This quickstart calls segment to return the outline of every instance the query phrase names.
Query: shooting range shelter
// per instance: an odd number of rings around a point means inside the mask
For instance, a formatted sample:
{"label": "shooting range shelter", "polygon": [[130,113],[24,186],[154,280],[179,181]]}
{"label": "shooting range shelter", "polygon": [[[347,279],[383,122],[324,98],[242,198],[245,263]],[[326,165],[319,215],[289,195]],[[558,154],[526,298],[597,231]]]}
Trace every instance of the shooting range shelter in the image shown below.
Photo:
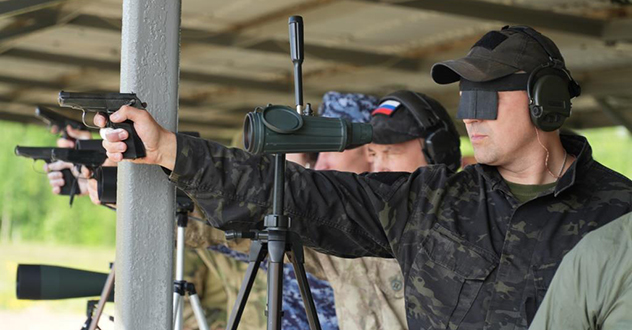
{"label": "shooting range shelter", "polygon": [[[159,122],[169,128],[200,132],[203,137],[228,144],[241,130],[244,115],[255,107],[273,103],[294,106],[292,68],[289,55],[287,18],[292,15],[302,15],[305,23],[305,61],[303,66],[305,101],[317,106],[323,93],[332,90],[367,93],[381,95],[399,89],[415,90],[437,97],[454,116],[458,102],[458,85],[439,86],[432,81],[428,73],[432,64],[441,60],[461,57],[484,32],[509,24],[532,25],[558,44],[575,79],[582,84],[583,95],[573,103],[573,114],[564,126],[573,129],[623,125],[632,133],[632,8],[630,0],[534,0],[528,1],[472,0],[354,1],[311,0],[234,0],[230,1],[180,0],[5,0],[0,2],[0,119],[41,124],[33,115],[35,105],[44,105],[55,109],[58,91],[109,91],[136,92]],[[173,190],[158,167],[124,164],[119,172],[119,209],[117,225],[117,329],[169,329],[171,320],[171,268],[173,244]],[[66,109],[62,113],[79,118],[79,113]]]}

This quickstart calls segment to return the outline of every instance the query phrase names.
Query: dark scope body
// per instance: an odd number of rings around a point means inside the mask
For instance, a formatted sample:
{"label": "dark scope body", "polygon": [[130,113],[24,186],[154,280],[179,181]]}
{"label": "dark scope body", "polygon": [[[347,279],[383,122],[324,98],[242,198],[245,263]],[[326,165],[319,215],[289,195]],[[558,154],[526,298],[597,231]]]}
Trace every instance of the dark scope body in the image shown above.
{"label": "dark scope body", "polygon": [[[108,274],[63,267],[43,265],[22,265],[18,265],[16,284],[16,294],[18,299],[33,300],[51,300],[73,298],[100,296],[108,276]],[[113,293],[108,297],[108,301],[113,301],[114,295]]]}
{"label": "dark scope body", "polygon": [[342,118],[329,118],[300,115],[292,108],[280,105],[270,105],[259,111],[247,113],[244,124],[244,145],[246,150],[254,154],[275,153],[334,152],[354,148],[372,141],[372,128],[370,124],[360,123],[352,123]]}

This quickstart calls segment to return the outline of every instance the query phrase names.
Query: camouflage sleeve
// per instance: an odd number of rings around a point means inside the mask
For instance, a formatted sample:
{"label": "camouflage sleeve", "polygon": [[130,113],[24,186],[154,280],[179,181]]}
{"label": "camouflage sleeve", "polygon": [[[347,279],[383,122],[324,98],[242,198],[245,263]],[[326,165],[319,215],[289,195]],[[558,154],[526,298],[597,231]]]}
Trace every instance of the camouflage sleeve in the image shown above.
{"label": "camouflage sleeve", "polygon": [[[318,251],[343,257],[356,257],[367,256],[392,257],[396,251],[396,246],[411,212],[414,195],[410,191],[420,191],[420,184],[434,175],[432,171],[419,170],[412,175],[408,173],[384,173],[365,175],[331,171],[311,171],[288,161],[286,170],[285,203],[285,212],[293,218],[292,229],[303,237],[305,245],[314,247]],[[175,167],[170,178],[195,201],[209,221],[215,226],[224,230],[249,230],[266,215],[271,212],[274,171],[273,156],[255,156],[238,149],[230,149],[214,142],[177,134],[178,152]]]}

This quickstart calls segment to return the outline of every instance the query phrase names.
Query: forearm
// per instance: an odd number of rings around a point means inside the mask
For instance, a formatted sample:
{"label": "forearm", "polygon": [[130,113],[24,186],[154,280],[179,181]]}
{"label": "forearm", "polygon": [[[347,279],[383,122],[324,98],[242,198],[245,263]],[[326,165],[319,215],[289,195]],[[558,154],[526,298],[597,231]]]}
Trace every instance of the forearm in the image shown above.
{"label": "forearm", "polygon": [[[388,205],[382,200],[383,194],[373,191],[375,187],[365,178],[346,173],[309,171],[297,165],[288,163],[286,172],[285,203],[286,214],[292,217],[292,229],[300,234],[306,246],[314,246],[317,250],[341,256],[392,256],[390,246],[381,222],[379,214]],[[194,200],[214,226],[224,230],[232,229],[246,230],[251,228],[271,211],[274,174],[273,158],[269,156],[253,156],[241,150],[226,148],[214,142],[177,135],[177,154],[174,170],[170,178]]]}
{"label": "forearm", "polygon": [[177,151],[177,145],[176,134],[167,130],[163,130],[160,140],[158,144],[161,150],[159,154],[160,155],[157,160],[157,164],[161,166],[170,170],[173,170],[175,166],[176,155]]}

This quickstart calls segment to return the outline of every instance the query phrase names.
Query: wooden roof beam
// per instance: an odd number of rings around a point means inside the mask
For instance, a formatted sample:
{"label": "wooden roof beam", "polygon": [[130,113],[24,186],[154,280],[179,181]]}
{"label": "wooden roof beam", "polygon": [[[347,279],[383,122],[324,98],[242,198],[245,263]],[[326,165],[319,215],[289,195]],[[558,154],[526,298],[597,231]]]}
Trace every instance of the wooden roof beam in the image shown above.
{"label": "wooden roof beam", "polygon": [[632,22],[628,19],[604,20],[559,13],[546,9],[538,9],[517,5],[508,5],[480,0],[413,0],[397,2],[374,0],[360,0],[368,2],[424,10],[435,11],[440,13],[480,19],[532,26],[572,34],[599,39],[606,41],[632,41]]}

